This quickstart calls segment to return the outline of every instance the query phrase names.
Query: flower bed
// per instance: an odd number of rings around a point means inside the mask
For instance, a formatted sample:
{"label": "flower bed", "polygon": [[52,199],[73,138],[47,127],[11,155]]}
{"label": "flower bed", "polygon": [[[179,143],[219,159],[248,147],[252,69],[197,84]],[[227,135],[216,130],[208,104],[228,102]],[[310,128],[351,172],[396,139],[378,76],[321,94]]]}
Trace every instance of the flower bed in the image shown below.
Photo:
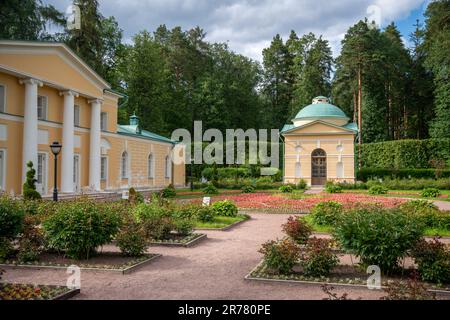
{"label": "flower bed", "polygon": [[206,238],[206,234],[193,233],[185,236],[178,236],[174,234],[173,234],[168,238],[170,239],[158,240],[153,240],[152,239],[151,244],[157,245],[178,246],[188,247],[194,245],[200,241]]}
{"label": "flower bed", "polygon": [[126,257],[118,253],[102,253],[87,260],[76,260],[63,257],[59,255],[46,253],[41,255],[38,261],[22,263],[14,259],[9,259],[0,264],[1,267],[38,268],[65,269],[72,265],[78,266],[81,270],[102,271],[111,271],[118,272],[125,274],[132,272],[136,268],[160,256],[157,254],[146,254],[139,257]]}
{"label": "flower bed", "polygon": [[[361,194],[327,194],[308,197],[300,199],[293,199],[279,194],[257,193],[253,193],[251,194],[245,194],[213,197],[213,201],[218,201],[226,199],[233,201],[241,210],[255,210],[255,209],[272,212],[275,211],[290,213],[291,212],[301,213],[300,212],[306,213],[319,202],[326,201],[336,201],[342,204],[344,208],[350,208],[354,207],[358,204],[369,204],[378,203],[387,208],[395,207],[407,200],[403,199],[398,199],[379,196],[372,196]],[[199,199],[194,199],[190,202],[199,202]]]}
{"label": "flower bed", "polygon": [[78,289],[70,289],[66,287],[62,286],[42,285],[22,284],[8,283],[0,283],[0,300],[62,300],[70,298],[79,293],[81,291]]}
{"label": "flower bed", "polygon": [[[270,281],[278,281],[303,284],[317,283],[321,285],[325,283],[327,284],[339,286],[346,286],[367,287],[367,281],[368,275],[360,270],[356,267],[349,265],[338,265],[328,277],[313,277],[304,275],[299,268],[288,274],[277,274],[270,271],[262,261],[244,278],[247,280]],[[429,291],[435,292],[450,293],[450,284],[435,284],[422,282]],[[407,280],[408,276],[406,273],[403,278],[399,276],[382,276],[381,287],[386,287],[387,285],[395,280]]]}

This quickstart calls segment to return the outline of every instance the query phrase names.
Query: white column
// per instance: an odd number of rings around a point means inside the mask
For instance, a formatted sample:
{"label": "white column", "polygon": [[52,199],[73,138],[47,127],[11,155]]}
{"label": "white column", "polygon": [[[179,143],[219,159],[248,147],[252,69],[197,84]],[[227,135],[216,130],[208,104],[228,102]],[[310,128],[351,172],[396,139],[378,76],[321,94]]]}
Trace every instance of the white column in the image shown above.
{"label": "white column", "polygon": [[59,93],[64,96],[63,126],[62,135],[62,141],[61,158],[62,162],[61,167],[61,192],[70,193],[74,192],[74,184],[73,179],[74,169],[73,165],[74,157],[74,98],[79,95],[71,90]]}
{"label": "white column", "polygon": [[20,80],[20,83],[25,85],[24,120],[23,136],[22,171],[22,181],[26,181],[26,174],[27,168],[26,164],[32,160],[35,170],[37,169],[38,141],[38,115],[37,110],[38,90],[38,86],[44,85],[39,80],[33,79],[26,79],[24,80]]}
{"label": "white column", "polygon": [[89,179],[89,183],[90,187],[94,190],[99,191],[101,186],[100,184],[101,146],[101,133],[100,126],[101,108],[102,100],[96,99],[88,102],[91,104],[91,116],[90,139],[90,146]]}

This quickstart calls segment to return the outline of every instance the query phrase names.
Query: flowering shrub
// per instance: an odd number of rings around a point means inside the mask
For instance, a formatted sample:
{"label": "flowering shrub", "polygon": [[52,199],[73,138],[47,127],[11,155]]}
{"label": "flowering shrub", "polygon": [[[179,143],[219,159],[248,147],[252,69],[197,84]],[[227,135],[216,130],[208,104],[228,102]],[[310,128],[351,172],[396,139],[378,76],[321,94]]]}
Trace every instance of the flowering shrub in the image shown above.
{"label": "flowering shrub", "polygon": [[406,282],[401,280],[395,280],[392,282],[388,282],[387,288],[383,289],[387,294],[387,296],[381,298],[381,300],[436,300],[436,294],[429,292],[424,284],[419,281],[419,277],[416,271],[413,271],[412,275],[408,278]]}
{"label": "flowering shrub", "polygon": [[40,254],[44,249],[44,236],[42,230],[37,226],[38,220],[33,216],[25,216],[23,230],[20,236],[18,241],[19,245],[17,257],[19,261],[24,262],[29,262],[38,260]]}
{"label": "flowering shrub", "polygon": [[246,186],[242,187],[242,192],[245,193],[253,193],[254,191],[254,187],[250,185],[244,185]]}
{"label": "flowering shrub", "polygon": [[117,233],[120,223],[119,215],[107,205],[95,203],[94,201],[86,199],[82,199],[71,202],[67,202],[62,205],[58,206],[57,211],[43,223],[46,238],[50,247],[59,251],[65,252],[69,257],[79,259],[83,258],[88,259],[97,247],[110,242]]}
{"label": "flowering shrub", "polygon": [[215,214],[219,216],[225,216],[234,217],[238,214],[238,210],[236,206],[232,201],[228,200],[223,200],[221,201],[217,201],[212,204],[212,208]]}
{"label": "flowering shrub", "polygon": [[287,235],[293,240],[300,244],[305,243],[308,239],[312,232],[312,228],[307,223],[304,219],[297,218],[291,216],[286,223],[282,225],[282,230]]}
{"label": "flowering shrub", "polygon": [[398,207],[405,213],[412,216],[416,217],[423,223],[428,227],[432,228],[436,227],[440,227],[440,218],[441,214],[437,206],[431,202],[426,200],[413,200],[406,202]]}
{"label": "flowering shrub", "polygon": [[218,194],[219,192],[217,188],[212,184],[208,184],[205,188],[202,189],[204,190],[202,190],[204,194],[211,195]]}
{"label": "flowering shrub", "polygon": [[331,248],[331,240],[313,237],[307,241],[305,249],[302,251],[300,259],[300,265],[302,266],[304,274],[308,276],[318,277],[323,276],[327,276],[336,265],[338,264],[339,260],[337,256]]}
{"label": "flowering shrub", "polygon": [[386,194],[388,193],[388,189],[385,187],[381,185],[374,185],[369,188],[368,193],[372,195],[377,195]]}
{"label": "flowering shrub", "polygon": [[123,221],[119,231],[116,237],[117,246],[119,247],[122,253],[128,256],[138,257],[144,254],[147,248],[146,232],[142,224],[137,222],[132,216],[126,216]]}
{"label": "flowering shrub", "polygon": [[277,273],[286,274],[290,273],[293,267],[297,264],[300,254],[299,249],[295,242],[291,240],[286,238],[286,239],[274,241],[269,241],[263,244],[259,252],[264,255],[264,261],[267,267],[273,271]]}
{"label": "flowering shrub", "polygon": [[416,219],[404,213],[398,209],[385,209],[381,207],[369,207],[352,210],[347,212],[337,221],[333,232],[335,238],[343,249],[360,257],[363,265],[378,265],[384,273],[388,273],[394,270],[398,267],[399,260],[407,255],[407,253],[421,237],[424,227],[422,223]]}
{"label": "flowering shrub", "polygon": [[171,183],[168,187],[164,188],[161,192],[161,197],[166,198],[172,198],[176,196],[176,191],[173,185]]}
{"label": "flowering shrub", "polygon": [[340,185],[333,183],[335,182],[330,181],[326,183],[325,187],[325,191],[329,193],[342,193],[342,187]]}
{"label": "flowering shrub", "polygon": [[0,238],[4,238],[11,239],[17,236],[21,231],[23,223],[24,215],[24,211],[22,207],[19,202],[7,196],[0,196]]}
{"label": "flowering shrub", "polygon": [[279,187],[279,191],[283,193],[292,193],[294,189],[291,185],[283,185]]}
{"label": "flowering shrub", "polygon": [[338,202],[334,201],[325,201],[317,204],[314,207],[311,211],[311,214],[313,218],[314,223],[321,225],[334,225],[342,213],[343,209],[342,205]]}
{"label": "flowering shrub", "polygon": [[450,252],[442,242],[435,238],[432,242],[428,242],[424,239],[421,239],[415,246],[412,251],[411,254],[418,266],[418,270],[422,279],[428,281],[442,283],[450,283]]}
{"label": "flowering shrub", "polygon": [[214,210],[209,206],[202,206],[204,207],[199,207],[196,214],[197,219],[202,222],[210,222],[214,220]]}

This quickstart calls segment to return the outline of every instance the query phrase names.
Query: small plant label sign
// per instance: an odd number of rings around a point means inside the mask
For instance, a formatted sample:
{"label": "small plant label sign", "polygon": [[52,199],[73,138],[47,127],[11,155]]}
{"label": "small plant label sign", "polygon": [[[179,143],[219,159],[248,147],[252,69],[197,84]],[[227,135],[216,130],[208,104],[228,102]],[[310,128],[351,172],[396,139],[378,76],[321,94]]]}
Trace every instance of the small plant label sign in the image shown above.
{"label": "small plant label sign", "polygon": [[129,198],[129,192],[127,191],[123,191],[122,194],[122,199],[124,200],[128,200]]}
{"label": "small plant label sign", "polygon": [[209,197],[203,197],[203,200],[202,205],[205,206],[209,206],[210,204],[210,202],[211,198]]}

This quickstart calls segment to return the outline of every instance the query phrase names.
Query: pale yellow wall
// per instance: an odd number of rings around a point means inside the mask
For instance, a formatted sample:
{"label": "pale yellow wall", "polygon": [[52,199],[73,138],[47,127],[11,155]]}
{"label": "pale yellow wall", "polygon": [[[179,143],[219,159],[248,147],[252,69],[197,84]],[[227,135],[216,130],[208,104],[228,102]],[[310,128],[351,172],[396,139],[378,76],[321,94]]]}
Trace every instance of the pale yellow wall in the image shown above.
{"label": "pale yellow wall", "polygon": [[[315,149],[320,148],[326,152],[327,156],[327,180],[343,181],[354,182],[354,133],[347,134],[344,130],[321,124],[316,124],[305,128],[302,128],[284,137],[285,145],[284,161],[285,179],[285,183],[296,183],[301,179],[306,180],[308,184],[311,184],[311,154]],[[336,170],[340,153],[343,166],[343,178],[337,178],[337,174]],[[296,163],[299,158],[301,166],[301,177],[296,179]],[[337,146],[342,144],[342,152],[338,151]],[[311,127],[317,129],[316,134],[311,131]],[[302,149],[297,149],[299,144]]]}
{"label": "pale yellow wall", "polygon": [[[102,111],[108,113],[108,132],[102,133],[102,138],[108,140],[112,147],[107,151],[108,161],[108,183],[102,182],[102,189],[118,189],[132,186],[140,188],[165,187],[173,181],[176,186],[184,186],[185,182],[184,164],[175,166],[172,171],[172,179],[165,179],[165,158],[173,147],[170,143],[162,143],[151,140],[116,134],[117,128],[117,97],[105,92],[103,98]],[[0,72],[0,83],[6,85],[6,114],[0,114],[0,124],[7,125],[7,139],[0,142],[0,148],[6,150],[5,191],[20,195],[22,187],[22,144],[24,99],[25,91],[24,86],[19,83],[20,78],[15,76]],[[55,141],[62,142],[62,129],[64,97],[59,94],[62,89],[45,85],[38,88],[38,94],[48,96],[47,121],[39,121],[39,129],[48,131],[48,143],[38,144],[38,151],[47,153],[47,193],[51,194],[53,187],[54,167],[53,156],[48,145]],[[75,98],[75,104],[80,105],[80,126],[75,128],[75,136],[79,136],[80,146],[75,145],[74,153],[80,155],[80,184],[82,190],[86,190],[89,184],[89,158],[91,105],[87,102],[93,97],[80,96]],[[128,150],[131,164],[131,177],[129,181],[120,179],[120,165],[121,155],[124,150]],[[155,165],[155,179],[148,179],[147,160],[149,152],[153,150]],[[61,160],[59,155],[58,189],[60,188],[61,172]]]}

